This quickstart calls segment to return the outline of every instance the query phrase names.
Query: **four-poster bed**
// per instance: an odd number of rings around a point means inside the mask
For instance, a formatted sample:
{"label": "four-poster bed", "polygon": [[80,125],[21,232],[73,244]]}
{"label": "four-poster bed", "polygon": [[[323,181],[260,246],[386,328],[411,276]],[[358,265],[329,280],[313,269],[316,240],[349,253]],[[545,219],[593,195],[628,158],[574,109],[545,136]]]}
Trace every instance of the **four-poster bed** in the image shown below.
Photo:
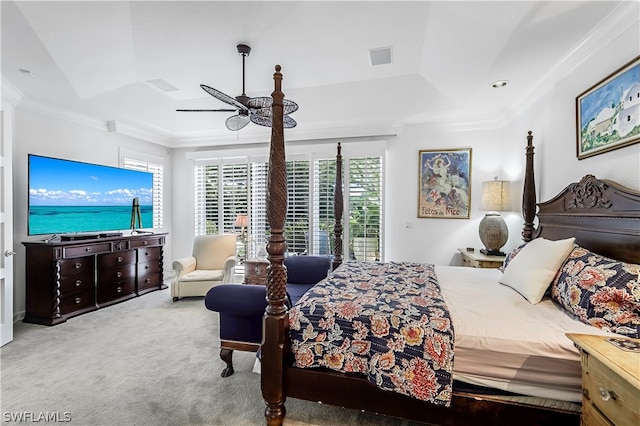
{"label": "four-poster bed", "polygon": [[[281,90],[282,76],[280,66],[276,66],[272,111],[273,117],[269,164],[267,204],[271,234],[267,247],[270,264],[268,272],[267,297],[268,305],[265,312],[263,329],[261,389],[266,405],[265,417],[268,425],[282,424],[286,413],[285,404],[286,397],[315,401],[428,423],[443,425],[468,424],[579,424],[579,404],[541,403],[540,399],[509,396],[454,385],[448,402],[443,405],[432,404],[409,396],[381,389],[371,384],[365,376],[339,372],[324,368],[300,368],[295,366],[291,350],[289,312],[286,307],[286,272],[283,263],[287,246],[283,233],[287,201],[286,173],[283,124],[283,94]],[[536,214],[536,201],[533,171],[533,137],[529,131],[526,152],[526,168],[522,207],[524,219],[523,240],[528,242],[535,238],[554,240],[576,237],[575,243],[604,255],[627,262],[640,263],[640,194],[611,182],[598,180],[589,175],[579,183],[570,185],[549,202],[538,204],[540,211]],[[341,155],[338,147],[335,193],[335,240],[333,269],[339,268],[342,261],[342,196]],[[538,227],[533,225],[537,215]]]}

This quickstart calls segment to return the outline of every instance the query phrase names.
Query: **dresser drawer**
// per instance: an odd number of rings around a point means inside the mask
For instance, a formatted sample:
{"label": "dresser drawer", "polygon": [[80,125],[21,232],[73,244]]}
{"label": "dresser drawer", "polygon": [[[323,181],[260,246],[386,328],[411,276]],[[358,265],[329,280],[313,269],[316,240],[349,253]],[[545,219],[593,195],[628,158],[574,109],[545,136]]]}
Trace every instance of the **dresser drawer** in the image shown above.
{"label": "dresser drawer", "polygon": [[61,315],[66,315],[71,314],[77,311],[85,310],[95,308],[95,301],[93,288],[81,293],[75,293],[64,295],[60,298],[60,303],[59,307]]}
{"label": "dresser drawer", "polygon": [[135,239],[130,241],[130,245],[132,248],[137,247],[157,246],[161,246],[164,242],[164,237],[160,236],[158,237],[150,237],[142,239]]}
{"label": "dresser drawer", "polygon": [[113,282],[129,279],[135,279],[136,267],[135,263],[133,264],[125,265],[118,267],[101,270],[99,270],[97,282],[98,286],[106,285]]}
{"label": "dresser drawer", "polygon": [[157,260],[138,264],[138,277],[141,278],[154,273],[158,273],[161,269],[160,261]]}
{"label": "dresser drawer", "polygon": [[98,287],[97,292],[97,302],[99,305],[126,297],[131,297],[135,295],[135,281],[132,277],[128,279],[114,282],[104,285]]}
{"label": "dresser drawer", "polygon": [[134,250],[126,251],[104,254],[98,256],[98,265],[99,269],[103,269],[121,266],[121,265],[125,265],[134,264],[136,261],[135,255],[136,255]]}
{"label": "dresser drawer", "polygon": [[640,405],[638,402],[638,393],[630,383],[626,381],[596,358],[587,354],[587,365],[583,375],[583,385],[587,392],[588,398],[595,407],[614,424],[619,425],[623,425],[640,424]]}
{"label": "dresser drawer", "polygon": [[66,295],[70,293],[84,292],[89,290],[94,287],[94,277],[92,271],[91,273],[77,274],[72,275],[62,276],[60,280],[60,290],[62,295]]}
{"label": "dresser drawer", "polygon": [[151,273],[138,277],[138,291],[153,288],[159,288],[161,284],[161,275],[158,271],[154,273]]}
{"label": "dresser drawer", "polygon": [[463,266],[476,268],[477,267],[479,266],[477,262],[467,257],[463,256],[462,259]]}
{"label": "dresser drawer", "polygon": [[138,262],[141,263],[153,261],[153,260],[157,260],[161,258],[162,251],[162,247],[149,247],[147,248],[142,248],[138,249]]}
{"label": "dresser drawer", "polygon": [[60,273],[61,277],[71,276],[76,275],[93,275],[94,267],[94,256],[87,256],[73,259],[62,260],[59,262],[60,268]]}
{"label": "dresser drawer", "polygon": [[70,258],[102,253],[109,252],[111,251],[111,245],[109,242],[90,244],[79,246],[71,246],[63,248],[63,256],[66,258]]}

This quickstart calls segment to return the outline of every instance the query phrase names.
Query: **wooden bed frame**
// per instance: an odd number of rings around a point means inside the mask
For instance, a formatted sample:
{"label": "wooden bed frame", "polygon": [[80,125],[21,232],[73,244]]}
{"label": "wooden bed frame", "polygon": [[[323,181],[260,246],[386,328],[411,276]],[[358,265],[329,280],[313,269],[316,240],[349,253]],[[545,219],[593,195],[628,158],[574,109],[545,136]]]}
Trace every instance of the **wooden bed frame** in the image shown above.
{"label": "wooden bed frame", "polygon": [[[506,402],[495,396],[473,394],[454,390],[450,407],[437,406],[403,395],[379,389],[368,382],[364,377],[317,369],[301,369],[290,366],[288,348],[288,312],[285,305],[286,293],[286,271],[283,265],[284,257],[287,248],[283,233],[287,202],[287,188],[283,120],[283,94],[281,89],[282,75],[278,64],[274,74],[273,117],[268,176],[267,209],[271,233],[267,246],[270,264],[268,271],[267,297],[268,305],[265,312],[263,330],[261,389],[266,404],[265,417],[268,425],[281,425],[285,416],[285,398],[289,397],[325,403],[429,424],[446,425],[472,424],[477,425],[494,425],[505,424],[532,425],[551,424],[578,425],[580,421],[578,412],[517,402]],[[533,137],[530,131],[527,138],[523,204],[524,227],[522,233],[525,242],[537,237],[558,239],[575,236],[578,244],[600,254],[635,263],[640,263],[640,193],[611,182],[587,176],[578,183],[570,184],[557,196],[548,202],[537,204],[533,171]],[[342,159],[338,148],[335,199],[335,257],[333,268],[339,266],[342,260]],[[539,225],[533,225],[537,215]],[[536,205],[540,210],[536,216]]]}

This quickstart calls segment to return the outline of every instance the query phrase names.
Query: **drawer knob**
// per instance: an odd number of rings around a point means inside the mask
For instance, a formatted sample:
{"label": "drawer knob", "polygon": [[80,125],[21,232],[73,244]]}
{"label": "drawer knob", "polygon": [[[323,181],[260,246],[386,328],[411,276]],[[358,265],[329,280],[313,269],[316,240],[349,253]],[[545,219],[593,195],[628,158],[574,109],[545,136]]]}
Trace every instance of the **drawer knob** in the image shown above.
{"label": "drawer knob", "polygon": [[80,297],[76,297],[78,298],[74,298],[76,299],[74,300],[76,304],[79,304],[81,302],[81,298]]}
{"label": "drawer knob", "polygon": [[148,278],[146,280],[145,278],[145,283],[148,284],[152,281]]}
{"label": "drawer knob", "polygon": [[615,400],[616,398],[615,394],[613,391],[605,389],[601,387],[599,389],[600,396],[603,401],[607,401],[611,399]]}
{"label": "drawer knob", "polygon": [[116,291],[118,292],[116,293],[121,293],[122,291],[122,287],[118,286],[120,287],[117,287]]}
{"label": "drawer knob", "polygon": [[86,252],[91,252],[92,250],[92,248],[91,247],[87,247],[85,248]]}
{"label": "drawer knob", "polygon": [[117,277],[120,278],[122,277],[122,272],[120,271],[119,270],[116,274]]}
{"label": "drawer knob", "polygon": [[82,265],[81,263],[75,263],[75,269],[80,269]]}
{"label": "drawer knob", "polygon": [[76,287],[80,287],[82,283],[82,281],[81,280],[77,280],[75,283]]}
{"label": "drawer knob", "polygon": [[123,258],[120,256],[117,257],[117,262],[120,263],[123,261]]}

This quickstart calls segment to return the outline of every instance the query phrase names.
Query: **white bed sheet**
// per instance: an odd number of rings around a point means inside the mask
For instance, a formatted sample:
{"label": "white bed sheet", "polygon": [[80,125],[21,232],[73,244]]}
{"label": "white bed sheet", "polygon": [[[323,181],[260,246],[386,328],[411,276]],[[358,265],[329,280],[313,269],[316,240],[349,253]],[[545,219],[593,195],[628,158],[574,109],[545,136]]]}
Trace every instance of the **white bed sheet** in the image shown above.
{"label": "white bed sheet", "polygon": [[451,315],[455,333],[454,358],[454,379],[471,384],[485,386],[531,396],[576,402],[581,402],[581,369],[579,352],[564,333],[577,333],[611,335],[607,332],[573,319],[558,305],[546,297],[540,304],[533,305],[513,289],[497,282],[502,272],[496,269],[486,269],[450,266],[436,266],[435,270]]}

